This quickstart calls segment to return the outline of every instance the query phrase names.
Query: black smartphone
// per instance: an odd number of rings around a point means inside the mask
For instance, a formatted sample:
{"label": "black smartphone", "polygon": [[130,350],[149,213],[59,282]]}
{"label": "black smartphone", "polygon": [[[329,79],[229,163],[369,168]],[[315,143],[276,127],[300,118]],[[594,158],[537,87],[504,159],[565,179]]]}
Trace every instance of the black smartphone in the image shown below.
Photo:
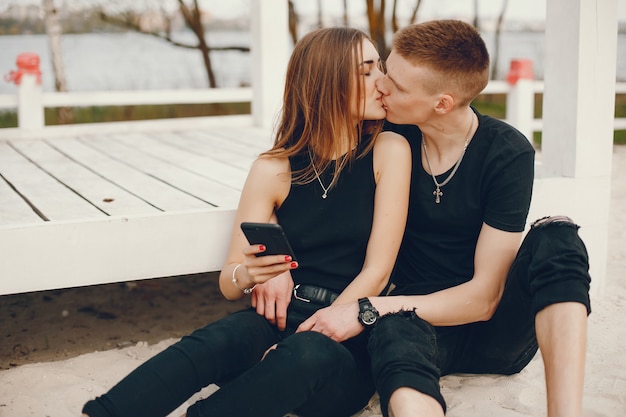
{"label": "black smartphone", "polygon": [[279,254],[290,255],[295,262],[296,258],[295,255],[283,230],[279,224],[269,223],[241,222],[241,228],[248,241],[251,245],[258,244],[264,244],[267,250],[255,255],[257,256],[274,255]]}

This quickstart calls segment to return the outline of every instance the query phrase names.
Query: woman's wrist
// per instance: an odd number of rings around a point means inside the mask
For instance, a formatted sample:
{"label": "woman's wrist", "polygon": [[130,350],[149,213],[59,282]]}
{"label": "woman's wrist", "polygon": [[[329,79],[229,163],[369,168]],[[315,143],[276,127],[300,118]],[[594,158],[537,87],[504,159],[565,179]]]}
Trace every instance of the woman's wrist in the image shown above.
{"label": "woman's wrist", "polygon": [[243,265],[240,263],[235,266],[232,273],[232,282],[234,285],[236,287],[246,295],[251,294],[253,290],[256,286],[256,284],[255,284],[251,287],[242,286],[240,285],[236,276],[237,270]]}

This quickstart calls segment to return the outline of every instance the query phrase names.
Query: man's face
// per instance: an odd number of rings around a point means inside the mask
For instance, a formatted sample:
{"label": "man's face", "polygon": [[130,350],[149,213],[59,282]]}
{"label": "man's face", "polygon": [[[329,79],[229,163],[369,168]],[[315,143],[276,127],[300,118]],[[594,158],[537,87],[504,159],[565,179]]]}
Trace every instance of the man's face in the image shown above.
{"label": "man's face", "polygon": [[387,72],[384,78],[380,79],[376,84],[378,89],[383,95],[383,102],[387,111],[387,121],[398,124],[417,124],[427,119],[437,104],[437,95],[427,93],[423,84],[433,77],[432,70],[425,67],[413,65],[392,50],[386,62]]}

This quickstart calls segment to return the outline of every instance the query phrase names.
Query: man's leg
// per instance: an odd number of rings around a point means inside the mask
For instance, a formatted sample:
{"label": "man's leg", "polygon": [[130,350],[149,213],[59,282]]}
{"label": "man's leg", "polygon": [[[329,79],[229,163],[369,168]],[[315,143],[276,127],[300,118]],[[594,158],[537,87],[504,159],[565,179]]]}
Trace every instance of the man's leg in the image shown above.
{"label": "man's leg", "polygon": [[394,391],[389,401],[388,410],[389,417],[415,417],[413,416],[443,417],[444,413],[442,407],[439,402],[432,397],[422,393],[414,389],[406,387],[401,387]]}
{"label": "man's leg", "polygon": [[372,363],[372,372],[380,398],[381,410],[384,417],[393,416],[397,417],[414,416],[443,416],[445,411],[445,402],[441,394],[439,384],[440,371],[437,364],[438,353],[436,335],[432,326],[420,318],[411,310],[399,313],[383,316],[371,332],[368,347]]}
{"label": "man's leg", "polygon": [[[587,316],[590,312],[589,289],[590,283],[588,257],[584,244],[578,235],[578,226],[565,216],[543,218],[533,224],[521,247],[509,273],[503,296],[499,306],[491,320],[467,326],[469,330],[468,343],[463,355],[452,355],[454,362],[444,368],[442,374],[456,372],[512,374],[520,371],[531,361],[538,344],[544,360],[549,417],[568,416],[580,416],[585,361]],[[439,348],[441,352],[442,341],[440,336]]]}
{"label": "man's leg", "polygon": [[590,278],[588,272],[589,267],[587,251],[584,244],[578,235],[578,227],[569,218],[559,216],[539,220],[533,224],[533,228],[540,230],[540,238],[536,239],[530,265],[531,287],[535,290],[534,305],[536,311],[535,326],[537,339],[544,363],[549,417],[572,416],[581,416],[584,379],[587,329],[587,317],[590,312],[589,290]]}
{"label": "man's leg", "polygon": [[574,302],[551,304],[536,315],[536,332],[537,338],[544,362],[548,405],[548,417],[559,417],[564,416],[573,417],[582,416],[582,404],[585,363],[587,327],[587,308],[582,304]]}

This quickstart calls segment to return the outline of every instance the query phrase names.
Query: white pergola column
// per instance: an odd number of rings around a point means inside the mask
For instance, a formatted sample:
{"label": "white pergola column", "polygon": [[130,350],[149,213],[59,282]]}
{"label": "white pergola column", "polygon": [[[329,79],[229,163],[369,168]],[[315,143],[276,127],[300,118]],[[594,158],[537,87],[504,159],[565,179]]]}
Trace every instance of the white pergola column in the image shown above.
{"label": "white pergola column", "polygon": [[251,0],[251,28],[252,86],[253,90],[252,107],[252,114],[255,126],[269,128],[273,127],[278,117],[282,101],[286,68],[291,50],[288,28],[288,2],[284,0]]}
{"label": "white pergola column", "polygon": [[614,112],[617,40],[617,0],[548,0],[546,18],[546,44],[542,147],[530,215],[537,217],[549,214],[566,214],[581,226],[580,233],[587,246],[590,256],[592,283],[592,292],[601,292],[606,274]]}

